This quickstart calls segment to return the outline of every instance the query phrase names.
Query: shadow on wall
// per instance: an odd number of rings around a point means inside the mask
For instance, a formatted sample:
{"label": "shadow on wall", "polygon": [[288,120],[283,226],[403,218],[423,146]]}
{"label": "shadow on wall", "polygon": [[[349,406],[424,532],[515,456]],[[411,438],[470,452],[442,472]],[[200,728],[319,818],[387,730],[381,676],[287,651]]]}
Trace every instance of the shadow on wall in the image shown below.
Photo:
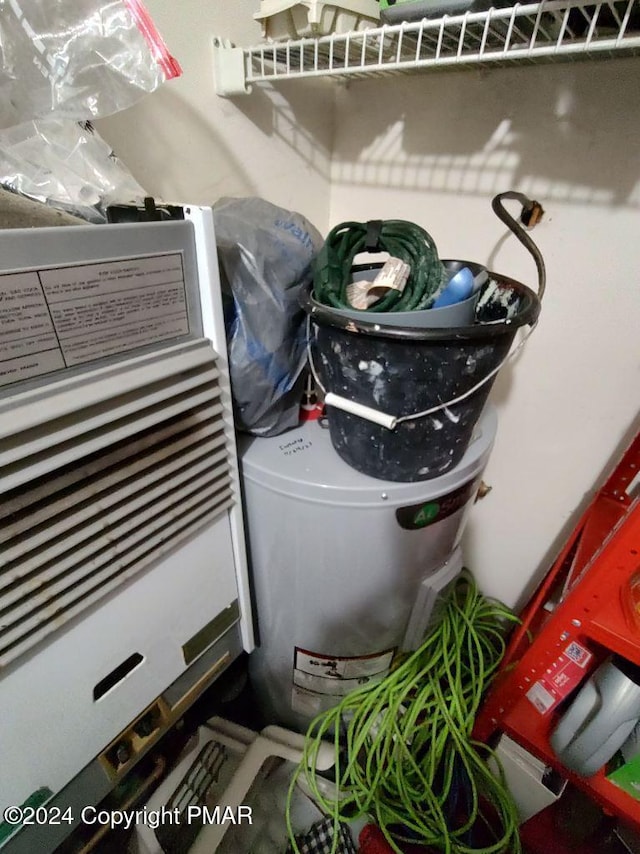
{"label": "shadow on wall", "polygon": [[332,181],[362,187],[379,187],[486,196],[512,186],[554,202],[640,207],[640,149],[628,142],[638,136],[640,120],[640,89],[637,85],[637,60],[619,59],[608,62],[592,62],[424,75],[358,83],[338,96]]}
{"label": "shadow on wall", "polygon": [[[251,95],[229,99],[266,137],[277,137],[318,173],[336,185],[486,196],[514,187],[552,203],[640,208],[640,148],[630,143],[640,132],[640,89],[637,85],[637,62],[634,58],[521,67],[426,73],[392,78],[355,81],[344,87],[328,80],[283,82],[269,86],[254,86]],[[332,157],[330,174],[326,174],[328,159]],[[336,109],[330,107],[335,93]]]}
{"label": "shadow on wall", "polygon": [[[114,148],[117,155],[129,168],[147,192],[166,201],[189,198],[195,204],[205,204],[224,196],[260,196],[256,172],[260,165],[260,158],[247,157],[244,136],[246,119],[263,135],[265,146],[271,146],[271,139],[277,139],[286,153],[287,147],[296,153],[296,169],[308,170],[328,182],[330,173],[330,148],[332,133],[330,104],[333,96],[328,87],[316,85],[319,101],[315,101],[308,89],[291,92],[289,101],[277,90],[255,88],[251,96],[218,100],[210,118],[194,108],[179,91],[168,86],[162,87],[130,109],[95,123],[99,132]],[[265,150],[264,170],[273,166],[273,152]],[[252,144],[260,145],[255,135]],[[283,168],[286,183],[286,164]],[[245,147],[245,157],[240,156]]]}
{"label": "shadow on wall", "polygon": [[[224,195],[255,195],[255,187],[248,177],[246,167],[220,133],[183,98],[166,85],[130,109],[95,123],[99,131],[114,147],[118,156],[130,169],[147,192],[166,201],[188,199],[195,204],[206,204]],[[182,132],[176,134],[176,128],[181,128]],[[200,168],[193,168],[193,164],[200,164]]]}
{"label": "shadow on wall", "polygon": [[307,81],[301,85],[290,82],[267,87],[254,86],[249,96],[239,96],[228,100],[267,137],[275,137],[291,147],[309,168],[325,179],[330,179],[331,147],[334,138],[333,105],[334,94],[330,81]]}

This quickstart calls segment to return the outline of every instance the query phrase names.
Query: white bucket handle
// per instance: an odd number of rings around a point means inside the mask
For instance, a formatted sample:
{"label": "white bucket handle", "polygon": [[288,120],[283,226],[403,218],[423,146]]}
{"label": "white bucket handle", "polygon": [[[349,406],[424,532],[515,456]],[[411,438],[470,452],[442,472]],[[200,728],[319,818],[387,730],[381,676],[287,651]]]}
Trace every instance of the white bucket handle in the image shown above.
{"label": "white bucket handle", "polygon": [[325,404],[353,414],[389,429],[393,430],[401,423],[419,419],[436,413],[463,401],[475,393],[498,373],[505,364],[513,358],[522,348],[535,328],[537,323],[531,325],[522,339],[515,348],[511,351],[490,371],[477,383],[463,394],[425,410],[409,415],[399,416],[391,415],[343,397],[332,392],[327,392],[318,375],[315,366],[311,346],[311,317],[307,316],[307,351],[310,370],[315,382],[325,396]]}

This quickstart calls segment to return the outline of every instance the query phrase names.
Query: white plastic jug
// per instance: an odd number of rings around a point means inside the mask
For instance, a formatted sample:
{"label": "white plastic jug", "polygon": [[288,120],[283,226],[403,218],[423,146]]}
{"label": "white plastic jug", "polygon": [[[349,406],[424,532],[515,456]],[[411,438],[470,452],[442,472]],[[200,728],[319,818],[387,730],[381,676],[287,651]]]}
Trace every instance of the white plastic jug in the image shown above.
{"label": "white plastic jug", "polygon": [[562,763],[568,768],[585,777],[592,776],[610,759],[625,741],[640,719],[640,667],[617,656],[599,666],[592,676],[581,689],[560,721],[550,739],[551,746]]}

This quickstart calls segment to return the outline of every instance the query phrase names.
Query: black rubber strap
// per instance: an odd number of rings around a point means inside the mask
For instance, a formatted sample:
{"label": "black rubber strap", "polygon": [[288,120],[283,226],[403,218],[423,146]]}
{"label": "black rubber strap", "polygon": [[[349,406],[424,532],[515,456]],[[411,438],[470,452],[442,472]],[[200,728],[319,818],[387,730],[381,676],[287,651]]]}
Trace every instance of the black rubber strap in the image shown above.
{"label": "black rubber strap", "polygon": [[365,251],[370,252],[374,252],[379,251],[379,244],[381,232],[383,224],[383,220],[374,220],[366,222]]}

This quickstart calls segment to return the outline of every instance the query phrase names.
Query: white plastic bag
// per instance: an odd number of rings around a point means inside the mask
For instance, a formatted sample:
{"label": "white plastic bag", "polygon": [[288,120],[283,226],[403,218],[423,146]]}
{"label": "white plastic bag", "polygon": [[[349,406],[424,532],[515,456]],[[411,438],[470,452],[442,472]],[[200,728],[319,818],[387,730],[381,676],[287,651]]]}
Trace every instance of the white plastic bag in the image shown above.
{"label": "white plastic bag", "polygon": [[8,130],[0,131],[0,185],[31,199],[43,202],[91,222],[106,223],[106,207],[112,203],[141,202],[146,193],[114,155],[107,143],[95,132],[89,123],[80,123],[66,119],[47,118],[28,122]]}
{"label": "white plastic bag", "polygon": [[163,81],[180,75],[180,66],[169,54],[142,3],[136,0],[0,0],[0,129],[53,114],[57,118],[88,120],[106,116],[133,105],[142,95],[154,91]]}

